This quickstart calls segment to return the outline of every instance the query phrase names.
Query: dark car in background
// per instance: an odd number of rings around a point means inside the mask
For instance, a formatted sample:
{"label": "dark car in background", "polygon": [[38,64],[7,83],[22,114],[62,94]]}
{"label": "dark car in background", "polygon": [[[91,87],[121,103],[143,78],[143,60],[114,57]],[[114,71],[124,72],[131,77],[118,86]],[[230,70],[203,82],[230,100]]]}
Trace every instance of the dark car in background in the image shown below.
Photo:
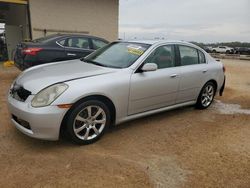
{"label": "dark car in background", "polygon": [[18,44],[16,50],[14,58],[14,63],[20,70],[24,70],[30,67],[46,63],[62,61],[67,60],[78,59],[86,56],[109,43],[107,40],[98,37],[86,35],[59,34],[51,35],[42,38],[36,39],[30,42],[22,42]]}
{"label": "dark car in background", "polygon": [[244,47],[239,47],[235,48],[235,53],[237,54],[246,55],[250,55],[250,48]]}

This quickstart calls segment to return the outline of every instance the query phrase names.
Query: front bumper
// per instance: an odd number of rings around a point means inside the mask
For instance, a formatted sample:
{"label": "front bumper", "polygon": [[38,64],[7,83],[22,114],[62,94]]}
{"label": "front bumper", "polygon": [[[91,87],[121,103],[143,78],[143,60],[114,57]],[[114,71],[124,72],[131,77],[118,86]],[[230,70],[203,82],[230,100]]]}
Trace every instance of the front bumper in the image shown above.
{"label": "front bumper", "polygon": [[[50,106],[38,108],[35,108],[31,106],[31,101],[33,97],[32,95],[28,97],[26,101],[25,102],[21,102],[13,98],[9,94],[8,99],[8,104],[9,110],[11,114],[11,120],[12,122],[18,130],[27,135],[31,137],[46,140],[57,140],[59,139],[60,129],[61,123],[66,112],[66,110],[65,109],[61,109],[56,106]],[[25,126],[20,122],[26,122]]]}

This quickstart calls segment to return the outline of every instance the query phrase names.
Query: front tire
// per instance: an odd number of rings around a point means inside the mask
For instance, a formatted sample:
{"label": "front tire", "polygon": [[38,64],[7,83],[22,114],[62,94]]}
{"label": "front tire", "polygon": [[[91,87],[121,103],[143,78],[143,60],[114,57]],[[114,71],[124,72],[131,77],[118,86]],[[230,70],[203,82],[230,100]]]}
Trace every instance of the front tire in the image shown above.
{"label": "front tire", "polygon": [[196,107],[196,108],[201,109],[205,109],[209,107],[212,103],[215,95],[216,89],[215,84],[212,82],[207,82],[203,87],[201,91],[197,100]]}
{"label": "front tire", "polygon": [[100,139],[105,132],[108,128],[110,124],[111,120],[109,108],[108,109],[107,105],[100,101],[94,100],[88,100],[90,101],[85,101],[80,103],[73,107],[71,111],[68,115],[66,123],[66,130],[68,134],[68,137],[75,143],[84,145],[93,143]]}

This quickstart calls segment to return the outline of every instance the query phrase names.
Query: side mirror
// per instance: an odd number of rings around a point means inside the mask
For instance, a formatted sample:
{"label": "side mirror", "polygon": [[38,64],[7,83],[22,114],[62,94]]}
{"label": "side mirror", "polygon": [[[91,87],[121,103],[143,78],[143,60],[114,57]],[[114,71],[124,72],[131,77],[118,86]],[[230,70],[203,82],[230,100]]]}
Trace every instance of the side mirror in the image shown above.
{"label": "side mirror", "polygon": [[141,69],[143,73],[144,72],[156,71],[158,68],[157,64],[153,63],[147,63],[143,65]]}

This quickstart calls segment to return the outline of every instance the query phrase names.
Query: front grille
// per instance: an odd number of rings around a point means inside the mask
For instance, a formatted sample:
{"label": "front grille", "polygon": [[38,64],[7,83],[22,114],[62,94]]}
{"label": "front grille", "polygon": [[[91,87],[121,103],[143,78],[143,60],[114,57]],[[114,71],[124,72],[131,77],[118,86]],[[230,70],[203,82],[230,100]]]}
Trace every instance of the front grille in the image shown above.
{"label": "front grille", "polygon": [[31,92],[27,90],[21,86],[17,86],[16,83],[13,88],[12,88],[10,92],[11,92],[11,94],[13,97],[14,98],[19,101],[23,101],[24,102],[29,96],[30,94],[31,96]]}

